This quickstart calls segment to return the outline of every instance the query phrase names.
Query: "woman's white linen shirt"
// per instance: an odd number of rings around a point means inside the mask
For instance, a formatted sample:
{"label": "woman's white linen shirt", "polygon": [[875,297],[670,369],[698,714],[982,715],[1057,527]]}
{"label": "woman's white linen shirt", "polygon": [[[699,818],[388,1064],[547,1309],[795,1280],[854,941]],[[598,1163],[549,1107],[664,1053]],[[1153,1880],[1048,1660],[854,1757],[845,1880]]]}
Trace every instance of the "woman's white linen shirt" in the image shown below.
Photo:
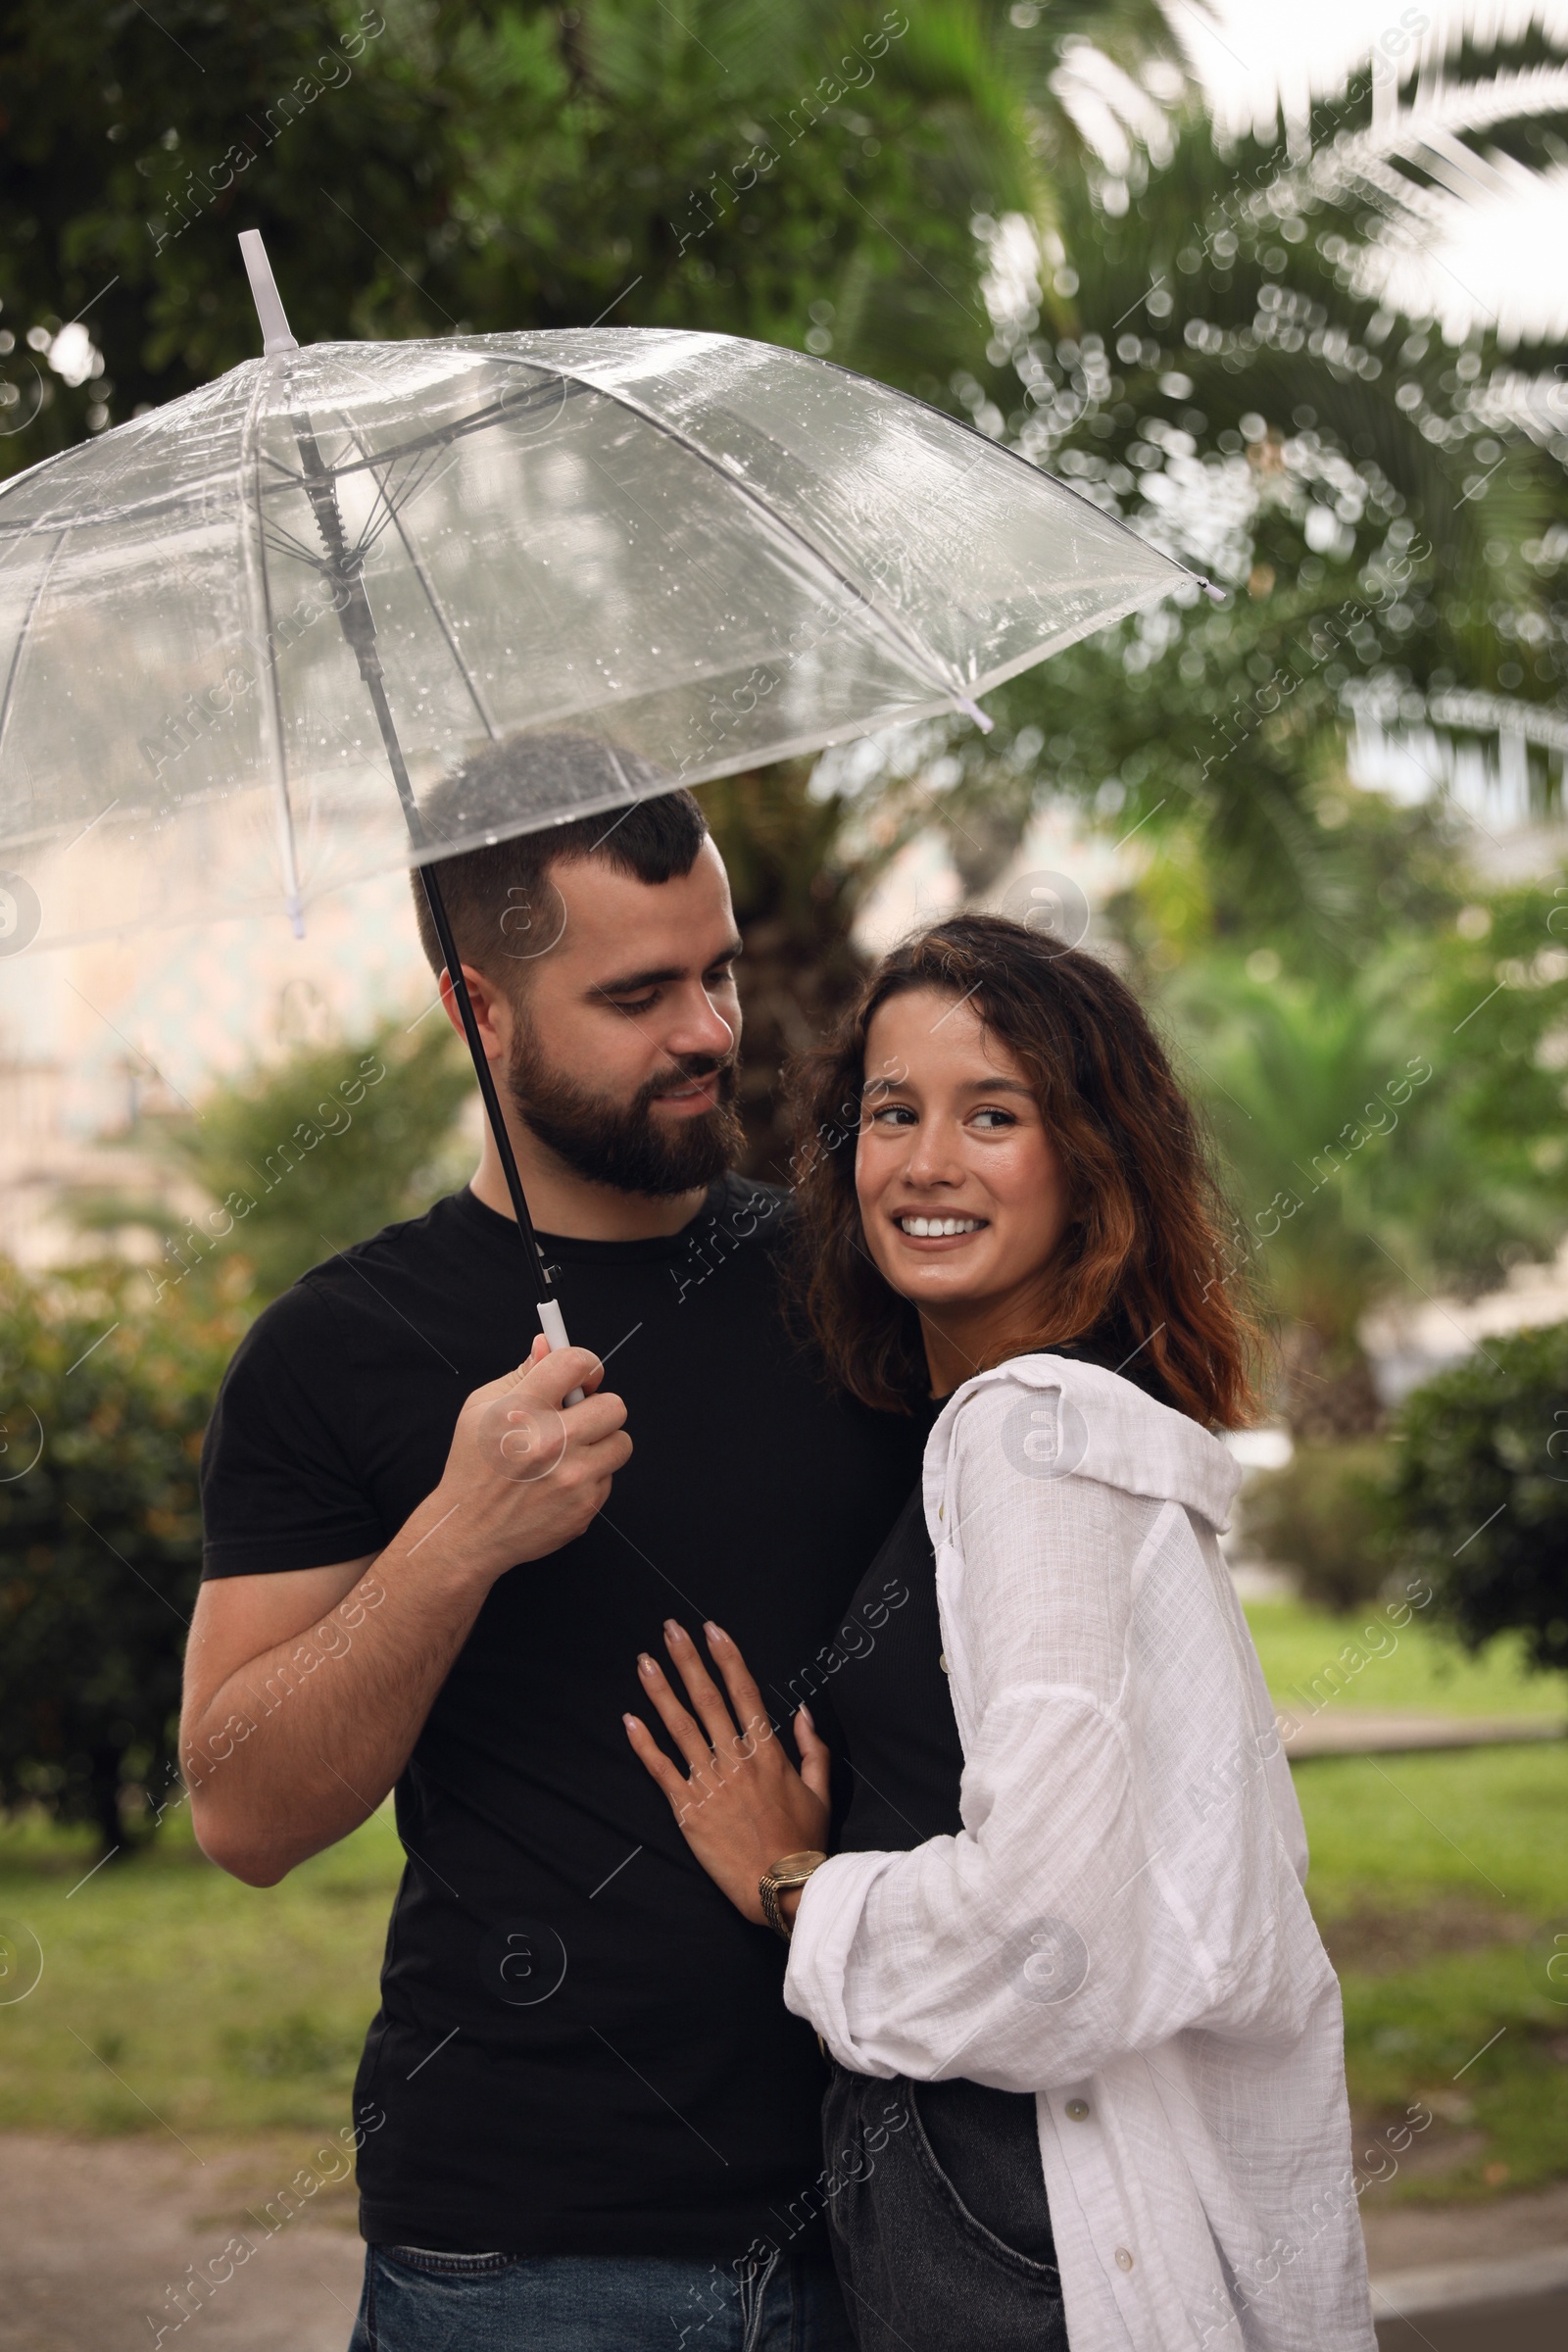
{"label": "woman's white linen shirt", "polygon": [[784,1995],[847,2067],[868,2076],[972,2080],[1036,2095],[1040,2141],[1073,2352],[1375,2352],[1345,2090],[1340,1991],[1304,1899],[1305,1835],[1257,1659],[1218,1547],[1240,1474],[1221,1443],[1114,1374],[1065,1357],[1021,1356],[963,1385],[944,1408],[924,1451],[924,1494],[948,1672],[962,1748],[961,1832],[900,1853],[844,1853],[819,1868],[802,1892]]}

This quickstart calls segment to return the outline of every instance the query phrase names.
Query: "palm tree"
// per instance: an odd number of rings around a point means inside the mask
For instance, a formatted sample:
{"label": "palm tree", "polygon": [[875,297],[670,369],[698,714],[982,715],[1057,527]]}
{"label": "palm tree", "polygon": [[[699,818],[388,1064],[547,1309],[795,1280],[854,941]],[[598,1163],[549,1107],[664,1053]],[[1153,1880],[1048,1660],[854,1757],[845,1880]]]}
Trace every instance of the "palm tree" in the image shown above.
{"label": "palm tree", "polygon": [[1375,1428],[1381,1416],[1357,1327],[1370,1304],[1397,1285],[1409,1245],[1395,1229],[1434,1147],[1433,1062],[1414,1052],[1408,1011],[1386,972],[1335,990],[1291,982],[1251,983],[1235,963],[1209,964],[1197,986],[1175,992],[1191,1085],[1205,1103],[1227,1164],[1237,1223],[1227,1261],[1279,1320],[1285,1412],[1297,1437],[1348,1437]]}
{"label": "palm tree", "polygon": [[[1346,944],[1312,803],[1355,706],[1452,735],[1491,736],[1500,715],[1525,739],[1541,796],[1558,788],[1546,748],[1562,745],[1565,656],[1557,586],[1567,550],[1560,467],[1568,440],[1528,417],[1524,387],[1550,377],[1568,348],[1561,340],[1502,351],[1495,331],[1474,328],[1457,348],[1393,308],[1386,279],[1404,243],[1433,222],[1433,159],[1489,140],[1539,168],[1568,122],[1568,71],[1537,72],[1539,39],[1522,54],[1463,52],[1455,73],[1375,110],[1370,74],[1302,124],[1295,151],[1250,138],[1223,152],[1208,122],[1191,109],[1174,121],[1166,152],[1062,182],[1056,267],[1041,244],[993,283],[1000,318],[992,365],[962,387],[981,422],[1238,592],[1224,610],[1164,611],[1032,673],[1000,698],[1005,728],[1036,730],[1035,789],[1090,794],[1112,780],[1118,825],[1198,820],[1207,849],[1269,923],[1295,916],[1304,937]],[[976,791],[992,789],[1003,745],[967,746]]]}
{"label": "palm tree", "polygon": [[[925,128],[951,127],[940,165],[956,190],[969,150],[956,123],[992,131],[979,231],[993,329],[983,361],[949,369],[964,314],[953,290],[921,296],[902,275],[879,280],[833,352],[948,402],[1234,589],[1225,607],[1169,607],[1060,656],[991,698],[998,733],[933,743],[963,774],[939,800],[965,892],[983,898],[1043,798],[1060,795],[1202,865],[1212,917],[1225,935],[1278,940],[1299,960],[1345,970],[1396,900],[1413,914],[1428,892],[1410,823],[1388,824],[1343,788],[1348,712],[1353,708],[1485,741],[1500,713],[1523,742],[1542,797],[1555,789],[1546,747],[1564,741],[1558,575],[1565,555],[1560,442],[1527,421],[1523,387],[1547,378],[1564,354],[1558,342],[1502,350],[1495,332],[1472,331],[1458,349],[1379,296],[1390,264],[1434,221],[1432,155],[1469,140],[1543,169],[1568,113],[1568,74],[1548,68],[1541,39],[1461,51],[1443,75],[1375,96],[1369,70],[1292,133],[1224,147],[1146,24],[1118,24],[1113,54],[1085,46],[1091,16],[1058,44],[1056,13],[1022,27],[1000,12],[929,13],[949,74],[940,84],[911,36],[896,70],[926,92]],[[804,791],[792,904],[812,906],[792,955],[803,971],[819,951],[820,906],[806,891],[816,859],[832,869],[831,906],[846,924],[893,843],[932,821],[929,779],[888,779],[877,855],[863,863]],[[1087,129],[1119,151],[1114,170],[1088,145]],[[1012,115],[991,93],[1000,73],[1015,90]],[[1156,109],[1149,82],[1181,104]],[[769,855],[787,856],[776,822]]]}
{"label": "palm tree", "polygon": [[858,986],[862,966],[850,938],[855,908],[893,845],[856,857],[848,851],[844,802],[838,794],[812,795],[810,761],[800,760],[715,781],[703,789],[703,807],[725,859],[745,953],[737,966],[746,1046],[739,1105],[747,1128],[747,1171],[772,1182],[789,1182],[790,1139],[780,1079],[787,1059],[819,1039]]}
{"label": "palm tree", "polygon": [[1027,0],[926,0],[906,9],[858,0],[690,0],[678,10],[649,7],[646,0],[590,0],[561,19],[557,45],[575,137],[552,156],[504,137],[477,158],[475,199],[485,231],[465,259],[470,313],[563,324],[583,316],[589,283],[624,321],[701,327],[807,347],[954,409],[954,376],[983,366],[993,329],[982,290],[989,264],[973,219],[1016,213],[1052,234],[1062,177],[1083,173],[1093,150],[1059,73],[1062,49],[1097,45],[1115,83],[1102,120],[1156,123],[1159,111],[1126,69],[1157,69],[1171,93],[1188,85],[1163,0],[1062,0],[1046,11]]}
{"label": "palm tree", "polygon": [[1568,1013],[1568,956],[1550,927],[1561,901],[1549,881],[1495,890],[1486,905],[1457,896],[1347,971],[1286,976],[1276,956],[1210,955],[1178,970],[1164,994],[1186,1078],[1206,1113],[1224,1160],[1235,1216],[1230,1262],[1278,1319],[1283,1347],[1283,1406],[1298,1436],[1361,1435],[1381,1418],[1359,1332],[1369,1308],[1400,1294],[1491,1290],[1511,1263],[1551,1255],[1568,1217],[1568,1153],[1562,1139],[1561,1064]]}

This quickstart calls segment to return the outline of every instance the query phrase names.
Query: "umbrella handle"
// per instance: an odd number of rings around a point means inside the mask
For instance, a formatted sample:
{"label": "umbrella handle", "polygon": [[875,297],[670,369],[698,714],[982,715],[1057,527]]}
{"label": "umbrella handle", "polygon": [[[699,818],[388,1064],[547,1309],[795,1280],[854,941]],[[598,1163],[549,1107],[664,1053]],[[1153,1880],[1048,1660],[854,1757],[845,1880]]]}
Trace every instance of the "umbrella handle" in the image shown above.
{"label": "umbrella handle", "polygon": [[[539,1321],[553,1353],[569,1346],[561,1305],[553,1297],[538,1300]],[[571,1391],[564,1400],[568,1406],[584,1402],[584,1390],[579,1386]]]}

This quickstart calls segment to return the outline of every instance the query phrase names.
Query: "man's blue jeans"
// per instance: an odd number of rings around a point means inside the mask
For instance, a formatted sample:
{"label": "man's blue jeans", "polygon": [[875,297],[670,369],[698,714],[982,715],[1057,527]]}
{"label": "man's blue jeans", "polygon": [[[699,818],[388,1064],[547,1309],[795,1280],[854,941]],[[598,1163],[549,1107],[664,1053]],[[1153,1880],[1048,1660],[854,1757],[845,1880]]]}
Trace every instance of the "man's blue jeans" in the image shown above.
{"label": "man's blue jeans", "polygon": [[854,2343],[830,2259],[784,2255],[727,2268],[684,2259],[445,2254],[410,2248],[368,2248],[365,2286],[349,2352],[854,2352]]}

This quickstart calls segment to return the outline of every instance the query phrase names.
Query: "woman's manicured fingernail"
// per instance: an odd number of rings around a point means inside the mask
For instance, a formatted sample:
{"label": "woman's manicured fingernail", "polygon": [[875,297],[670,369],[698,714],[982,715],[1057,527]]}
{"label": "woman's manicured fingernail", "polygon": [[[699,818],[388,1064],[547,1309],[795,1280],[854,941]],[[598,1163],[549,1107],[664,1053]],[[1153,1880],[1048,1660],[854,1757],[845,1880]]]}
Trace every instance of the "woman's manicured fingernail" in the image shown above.
{"label": "woman's manicured fingernail", "polygon": [[798,1713],[810,1731],[815,1731],[814,1719],[807,1706],[803,1704]]}
{"label": "woman's manicured fingernail", "polygon": [[706,1621],[704,1630],[710,1642],[715,1640],[722,1642],[728,1642],[730,1639],[722,1628],[710,1621]]}
{"label": "woman's manicured fingernail", "polygon": [[674,1642],[684,1642],[688,1640],[683,1627],[674,1618],[664,1620],[664,1630],[667,1640]]}
{"label": "woman's manicured fingernail", "polygon": [[657,1663],[651,1655],[646,1653],[639,1653],[638,1663],[639,1671],[645,1678],[652,1679],[657,1675],[658,1671]]}
{"label": "woman's manicured fingernail", "polygon": [[631,1733],[640,1728],[640,1719],[629,1713],[625,1713],[622,1718],[623,1726]]}

